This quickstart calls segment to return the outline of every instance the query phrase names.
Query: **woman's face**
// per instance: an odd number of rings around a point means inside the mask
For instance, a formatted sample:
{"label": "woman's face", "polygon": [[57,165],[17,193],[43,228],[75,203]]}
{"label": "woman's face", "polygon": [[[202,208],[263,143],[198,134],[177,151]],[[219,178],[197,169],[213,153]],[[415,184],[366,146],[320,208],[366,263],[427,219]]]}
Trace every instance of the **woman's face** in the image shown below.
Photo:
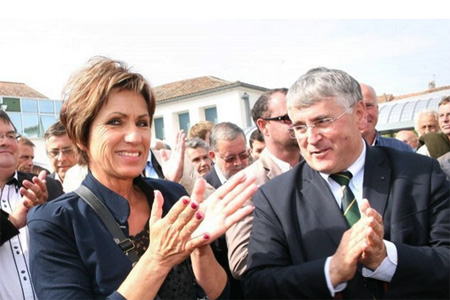
{"label": "woman's face", "polygon": [[90,129],[87,153],[89,157],[89,168],[97,179],[104,184],[108,182],[113,182],[118,179],[121,180],[127,180],[132,179],[141,174],[145,166],[147,159],[151,140],[150,119],[148,112],[148,108],[143,96],[132,91],[124,91],[112,92],[94,120]]}

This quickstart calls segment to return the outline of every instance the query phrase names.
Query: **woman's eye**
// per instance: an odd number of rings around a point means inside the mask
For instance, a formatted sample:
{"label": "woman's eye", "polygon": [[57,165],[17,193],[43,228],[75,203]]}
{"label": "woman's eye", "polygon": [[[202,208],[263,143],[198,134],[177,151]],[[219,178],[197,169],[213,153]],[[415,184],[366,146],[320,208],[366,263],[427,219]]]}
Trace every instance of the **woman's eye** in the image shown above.
{"label": "woman's eye", "polygon": [[146,121],[139,121],[137,124],[137,126],[142,127],[149,127],[149,123]]}
{"label": "woman's eye", "polygon": [[109,121],[108,124],[111,125],[119,125],[121,124],[120,120],[116,119],[113,119]]}

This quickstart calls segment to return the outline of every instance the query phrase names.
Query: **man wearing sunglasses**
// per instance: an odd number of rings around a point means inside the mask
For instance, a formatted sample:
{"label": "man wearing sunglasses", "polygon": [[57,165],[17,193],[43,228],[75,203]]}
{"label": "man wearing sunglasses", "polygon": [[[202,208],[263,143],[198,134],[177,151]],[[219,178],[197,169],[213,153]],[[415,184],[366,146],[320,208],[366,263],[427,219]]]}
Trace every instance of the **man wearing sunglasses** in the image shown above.
{"label": "man wearing sunglasses", "polygon": [[[245,133],[240,127],[230,122],[223,122],[214,125],[210,132],[210,149],[209,154],[214,163],[209,173],[205,176],[205,180],[216,189],[226,182],[229,178],[249,165],[250,152],[247,148]],[[226,271],[230,282],[230,299],[244,299],[244,295],[241,286],[240,282],[234,279],[231,274],[227,254],[227,246],[224,234],[211,245],[216,258]]]}
{"label": "man wearing sunglasses", "polygon": [[[260,96],[254,105],[251,111],[253,120],[264,137],[266,146],[257,160],[244,171],[248,174],[253,174],[257,176],[256,184],[262,185],[277,176],[289,170],[299,162],[300,158],[300,151],[297,141],[289,136],[288,129],[291,127],[292,123],[287,113],[287,107],[285,98],[288,90],[285,88],[279,88],[268,91]],[[250,215],[245,218],[231,227],[226,234],[227,241],[229,262],[232,273],[235,278],[240,278],[246,269],[248,253],[248,244],[252,227],[253,215]],[[246,205],[254,205],[251,198]]]}

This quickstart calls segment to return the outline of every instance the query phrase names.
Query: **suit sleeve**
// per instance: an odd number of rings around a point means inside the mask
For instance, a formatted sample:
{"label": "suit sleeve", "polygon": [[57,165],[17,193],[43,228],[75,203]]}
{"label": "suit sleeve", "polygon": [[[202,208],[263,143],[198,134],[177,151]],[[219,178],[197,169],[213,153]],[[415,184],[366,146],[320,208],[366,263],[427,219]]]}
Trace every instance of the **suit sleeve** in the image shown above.
{"label": "suit sleeve", "polygon": [[[232,225],[226,233],[226,239],[228,251],[228,257],[231,274],[237,279],[241,279],[242,276],[247,267],[248,255],[248,247],[250,236],[252,229],[253,218],[253,214],[250,214],[242,219],[242,220]],[[253,201],[249,200],[245,205],[253,205]]]}
{"label": "suit sleeve", "polygon": [[0,245],[1,245],[8,240],[19,233],[19,231],[8,219],[9,215],[5,212],[2,210],[0,210]]}
{"label": "suit sleeve", "polygon": [[[324,270],[326,258],[310,261],[306,261],[302,253],[297,253],[291,255],[282,224],[279,219],[270,202],[269,198],[277,199],[274,194],[276,191],[267,196],[260,188],[253,198],[255,205],[253,228],[250,236],[248,269],[244,274],[243,280],[244,291],[248,299],[280,299],[289,298],[293,299],[304,298],[317,298],[324,299],[332,297],[327,287]],[[292,260],[292,255],[297,255],[296,263]]]}
{"label": "suit sleeve", "polygon": [[387,291],[386,299],[400,297],[407,298],[412,297],[417,298],[436,299],[441,298],[450,299],[450,291],[449,286],[450,276],[450,195],[448,183],[436,160],[431,162],[429,181],[423,184],[428,190],[429,194],[425,195],[427,201],[427,207],[403,218],[391,226],[396,229],[391,235],[398,252],[398,262],[397,269]]}

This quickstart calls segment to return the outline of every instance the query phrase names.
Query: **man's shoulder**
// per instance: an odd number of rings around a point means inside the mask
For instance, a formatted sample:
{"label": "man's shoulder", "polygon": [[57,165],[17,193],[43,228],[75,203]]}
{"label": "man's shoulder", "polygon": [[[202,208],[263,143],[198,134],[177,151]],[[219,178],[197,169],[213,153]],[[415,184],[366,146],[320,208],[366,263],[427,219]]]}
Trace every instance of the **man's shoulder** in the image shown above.
{"label": "man's shoulder", "polygon": [[394,148],[400,150],[404,151],[413,152],[412,148],[407,144],[394,138],[384,137],[379,137],[380,146],[386,146]]}

